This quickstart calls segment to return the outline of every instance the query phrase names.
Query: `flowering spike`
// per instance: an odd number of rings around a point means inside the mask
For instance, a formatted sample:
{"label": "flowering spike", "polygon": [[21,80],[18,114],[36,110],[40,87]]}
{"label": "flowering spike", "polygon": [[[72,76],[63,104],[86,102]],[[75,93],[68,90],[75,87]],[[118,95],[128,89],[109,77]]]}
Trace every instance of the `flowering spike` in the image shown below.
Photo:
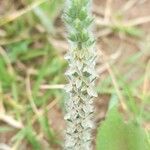
{"label": "flowering spike", "polygon": [[66,0],[66,8],[64,12],[64,18],[68,31],[68,40],[70,44],[70,50],[65,57],[69,64],[69,68],[66,73],[67,79],[68,77],[69,83],[67,87],[66,85],[66,90],[69,94],[70,97],[66,104],[66,108],[67,112],[65,119],[67,121],[67,125],[65,141],[65,150],[92,150],[91,143],[92,139],[91,138],[91,131],[93,127],[92,117],[93,111],[93,100],[97,95],[94,88],[94,82],[97,77],[97,75],[94,70],[96,57],[96,53],[94,47],[95,40],[92,35],[91,27],[93,20],[90,9],[91,1],[89,0]]}

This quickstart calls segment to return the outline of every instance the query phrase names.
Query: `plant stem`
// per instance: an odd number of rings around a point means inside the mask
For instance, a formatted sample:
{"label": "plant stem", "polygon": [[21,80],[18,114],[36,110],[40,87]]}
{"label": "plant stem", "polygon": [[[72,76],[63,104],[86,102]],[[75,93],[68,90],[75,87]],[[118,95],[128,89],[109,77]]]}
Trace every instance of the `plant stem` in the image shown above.
{"label": "plant stem", "polygon": [[64,18],[68,31],[68,40],[70,45],[70,49],[68,53],[65,58],[67,59],[69,64],[69,68],[66,73],[69,83],[66,87],[66,90],[69,94],[69,99],[66,103],[66,107],[67,113],[65,117],[67,121],[67,125],[65,141],[65,150],[91,150],[92,148],[91,144],[92,140],[91,132],[93,127],[93,123],[92,119],[93,113],[93,100],[97,95],[94,88],[95,83],[94,82],[97,76],[95,69],[95,65],[96,53],[94,47],[95,40],[92,34],[91,28],[93,20],[90,8],[91,4],[91,0],[66,0],[66,6],[64,14]]}

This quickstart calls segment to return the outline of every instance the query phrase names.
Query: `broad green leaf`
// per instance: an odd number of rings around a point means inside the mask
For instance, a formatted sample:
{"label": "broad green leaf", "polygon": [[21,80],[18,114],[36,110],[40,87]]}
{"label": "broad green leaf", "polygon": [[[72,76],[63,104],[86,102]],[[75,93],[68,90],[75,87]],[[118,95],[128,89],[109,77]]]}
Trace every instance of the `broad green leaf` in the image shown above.
{"label": "broad green leaf", "polygon": [[148,150],[150,147],[148,147],[148,145],[146,141],[146,136],[143,129],[137,124],[133,122],[131,122],[125,123],[116,108],[112,108],[109,112],[107,117],[106,119],[98,129],[98,133],[96,143],[97,144],[96,147],[97,150]]}

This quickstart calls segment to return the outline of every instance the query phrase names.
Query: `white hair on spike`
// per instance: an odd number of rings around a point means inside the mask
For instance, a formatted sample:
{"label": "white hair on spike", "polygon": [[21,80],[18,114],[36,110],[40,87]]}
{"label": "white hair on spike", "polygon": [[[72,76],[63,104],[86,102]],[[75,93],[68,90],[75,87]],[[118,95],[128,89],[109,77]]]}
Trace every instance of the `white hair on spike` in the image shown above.
{"label": "white hair on spike", "polygon": [[97,76],[95,71],[96,53],[94,48],[95,40],[92,34],[92,24],[93,20],[90,9],[91,7],[91,0],[66,0],[64,14],[64,19],[66,26],[68,30],[68,40],[70,45],[70,49],[65,58],[66,58],[69,64],[69,67],[66,73],[69,83],[65,88],[69,96],[69,100],[66,103],[66,110],[67,112],[65,118],[67,122],[67,127],[66,132],[64,150],[91,150],[92,148],[91,144],[92,140],[91,132],[94,125],[92,120],[94,108],[93,107],[93,101],[97,94],[94,87]]}

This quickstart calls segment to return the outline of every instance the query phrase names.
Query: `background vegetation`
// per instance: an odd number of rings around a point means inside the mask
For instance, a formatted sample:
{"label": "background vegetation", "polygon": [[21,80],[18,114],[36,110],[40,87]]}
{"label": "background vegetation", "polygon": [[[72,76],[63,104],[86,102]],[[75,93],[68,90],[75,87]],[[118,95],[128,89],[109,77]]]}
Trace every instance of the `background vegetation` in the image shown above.
{"label": "background vegetation", "polygon": [[[63,57],[69,47],[65,38],[65,30],[61,18],[63,6],[63,0],[1,0],[0,3],[0,149],[17,150],[47,150],[51,149],[57,150],[62,149],[65,124],[63,118],[65,110],[64,103],[67,97],[63,89],[64,84],[67,82],[64,76],[67,64]],[[97,39],[97,51],[98,55],[97,64],[97,70],[100,77],[97,81],[97,91],[99,96],[95,101],[95,119],[96,128],[93,134],[94,138],[93,145],[98,150],[148,150],[150,146],[149,132],[150,126],[150,117],[148,112],[150,108],[150,54],[150,0],[94,0],[93,11],[95,18],[95,25],[94,32]]]}

